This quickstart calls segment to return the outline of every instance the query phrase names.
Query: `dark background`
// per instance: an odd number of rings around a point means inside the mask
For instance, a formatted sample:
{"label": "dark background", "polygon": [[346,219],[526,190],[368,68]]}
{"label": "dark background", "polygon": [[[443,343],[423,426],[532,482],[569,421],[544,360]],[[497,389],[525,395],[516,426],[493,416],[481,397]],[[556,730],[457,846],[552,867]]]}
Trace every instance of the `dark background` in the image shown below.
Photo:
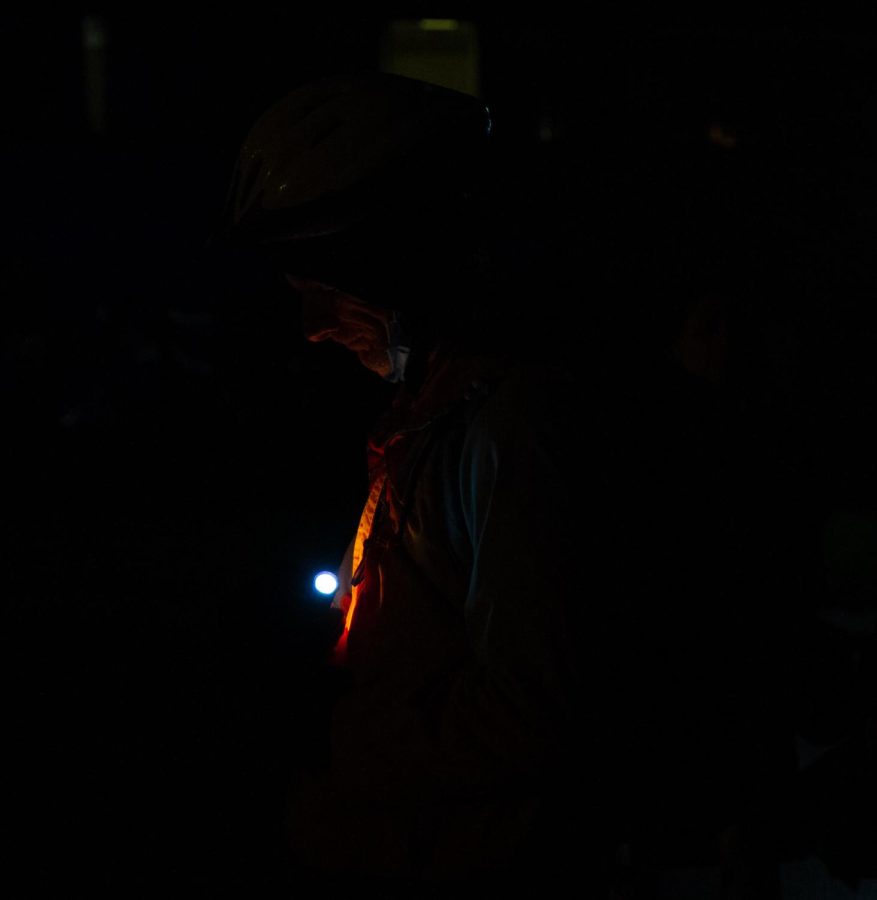
{"label": "dark background", "polygon": [[[378,36],[389,18],[290,9],[248,14],[93,10],[22,14],[4,24],[2,347],[3,493],[11,678],[9,727],[12,847],[25,879],[20,897],[52,884],[105,884],[124,894],[145,884],[199,886],[270,883],[285,753],[310,690],[305,661],[319,625],[310,580],[317,569],[336,565],[356,521],[364,487],[364,433],[388,389],[340,352],[304,344],[283,286],[244,260],[218,261],[202,251],[222,205],[239,145],[258,114],[289,89],[321,75],[378,65]],[[548,259],[581,277],[581,293],[564,301],[580,323],[604,301],[588,292],[588,201],[610,163],[635,170],[668,155],[703,152],[717,126],[735,135],[736,147],[789,173],[790,203],[840,236],[849,263],[869,286],[874,246],[877,41],[867,32],[800,25],[777,31],[640,21],[572,25],[552,18],[462,15],[480,27],[483,95],[494,115],[498,174],[512,218],[505,252],[529,274]],[[800,313],[802,359],[777,408],[776,444],[788,476],[794,544],[808,581],[812,740],[830,746],[857,729],[873,672],[877,506],[873,429],[876,337],[873,295],[866,289]],[[97,16],[105,35],[106,104],[96,111],[82,35],[85,16]],[[866,853],[846,834],[822,853],[840,872],[861,871]]]}

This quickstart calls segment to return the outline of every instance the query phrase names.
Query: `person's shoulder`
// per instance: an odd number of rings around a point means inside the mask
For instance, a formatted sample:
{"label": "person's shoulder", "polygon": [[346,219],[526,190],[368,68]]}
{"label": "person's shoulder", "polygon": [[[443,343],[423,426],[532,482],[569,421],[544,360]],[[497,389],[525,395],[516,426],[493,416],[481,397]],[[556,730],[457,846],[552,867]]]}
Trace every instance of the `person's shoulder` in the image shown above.
{"label": "person's shoulder", "polygon": [[519,414],[527,413],[539,417],[562,416],[573,415],[582,404],[586,404],[592,388],[584,374],[566,364],[524,360],[511,366],[491,385],[490,396],[497,407],[512,406]]}
{"label": "person's shoulder", "polygon": [[587,406],[584,388],[576,374],[561,366],[538,364],[523,361],[512,365],[493,377],[473,385],[473,401],[469,417],[471,431],[495,445],[516,446],[536,442],[561,446],[569,443],[580,429],[583,413]]}

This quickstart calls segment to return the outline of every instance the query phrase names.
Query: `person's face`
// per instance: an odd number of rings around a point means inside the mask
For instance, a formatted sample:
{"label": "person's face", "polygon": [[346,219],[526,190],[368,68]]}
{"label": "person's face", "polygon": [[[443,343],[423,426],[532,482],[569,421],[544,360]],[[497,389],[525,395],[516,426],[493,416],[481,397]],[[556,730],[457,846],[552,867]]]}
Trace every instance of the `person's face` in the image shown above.
{"label": "person's face", "polygon": [[387,377],[391,370],[388,323],[390,315],[388,311],[369,305],[357,297],[324,283],[287,274],[287,280],[300,296],[302,303],[302,323],[305,336],[309,341],[316,342],[332,340],[354,352],[365,366],[382,377]]}

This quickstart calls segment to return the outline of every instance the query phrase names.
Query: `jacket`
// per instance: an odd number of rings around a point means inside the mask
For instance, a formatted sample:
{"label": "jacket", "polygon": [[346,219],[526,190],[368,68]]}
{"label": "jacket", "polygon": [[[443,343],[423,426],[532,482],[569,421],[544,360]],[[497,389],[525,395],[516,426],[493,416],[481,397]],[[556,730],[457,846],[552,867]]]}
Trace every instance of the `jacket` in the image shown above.
{"label": "jacket", "polygon": [[580,762],[573,744],[581,726],[582,675],[577,657],[578,506],[579,452],[568,428],[576,381],[559,367],[507,363],[496,359],[452,355],[433,360],[421,387],[403,390],[368,440],[370,493],[347,561],[352,585],[343,602],[348,621],[334,659],[350,676],[333,709],[330,754],[322,771],[309,773],[298,786],[291,839],[298,862],[329,872],[442,882],[540,870],[546,858],[563,855],[557,842],[567,822]]}

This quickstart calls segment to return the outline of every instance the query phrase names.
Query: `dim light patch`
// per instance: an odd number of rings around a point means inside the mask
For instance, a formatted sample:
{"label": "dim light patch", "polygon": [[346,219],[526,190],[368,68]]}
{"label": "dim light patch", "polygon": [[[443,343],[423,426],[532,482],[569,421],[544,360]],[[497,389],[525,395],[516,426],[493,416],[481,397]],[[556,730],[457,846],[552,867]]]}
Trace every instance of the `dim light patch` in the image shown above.
{"label": "dim light patch", "polygon": [[459,21],[454,19],[421,19],[418,23],[420,29],[427,31],[453,31],[459,28]]}

